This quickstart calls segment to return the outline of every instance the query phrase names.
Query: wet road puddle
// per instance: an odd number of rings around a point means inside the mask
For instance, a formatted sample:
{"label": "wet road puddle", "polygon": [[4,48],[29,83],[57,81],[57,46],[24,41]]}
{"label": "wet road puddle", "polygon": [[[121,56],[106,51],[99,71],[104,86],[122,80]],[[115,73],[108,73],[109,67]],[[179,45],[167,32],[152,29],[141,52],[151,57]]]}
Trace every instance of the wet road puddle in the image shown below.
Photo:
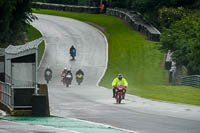
{"label": "wet road puddle", "polygon": [[1,118],[5,120],[7,120],[22,123],[28,124],[39,125],[51,127],[63,129],[66,129],[72,131],[83,133],[129,133],[131,132],[120,130],[122,129],[118,129],[104,125],[92,123],[85,121],[74,119],[67,118],[55,117],[19,117],[3,116],[5,117],[0,117]]}

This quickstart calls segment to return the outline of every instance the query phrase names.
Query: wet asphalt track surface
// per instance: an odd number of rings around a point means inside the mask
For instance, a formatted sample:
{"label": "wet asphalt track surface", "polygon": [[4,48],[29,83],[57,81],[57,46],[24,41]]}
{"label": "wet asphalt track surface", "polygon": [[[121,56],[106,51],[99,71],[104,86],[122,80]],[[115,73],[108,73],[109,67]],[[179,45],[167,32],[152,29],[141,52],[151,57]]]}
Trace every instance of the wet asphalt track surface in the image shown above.
{"label": "wet asphalt track surface", "polygon": [[[44,83],[44,70],[46,66],[50,66],[53,71],[53,80],[48,84],[49,89],[50,109],[52,115],[66,117],[71,117],[89,121],[107,124],[117,127],[135,131],[141,133],[200,133],[200,107],[178,104],[174,104],[163,102],[159,102],[128,95],[121,105],[115,104],[115,100],[111,98],[112,92],[105,88],[99,87],[96,85],[103,74],[106,67],[107,59],[107,45],[105,39],[99,31],[91,26],[82,22],[67,18],[43,15],[36,15],[40,19],[31,23],[42,32],[45,38],[47,46],[45,55],[44,57],[38,73],[38,78],[39,82]],[[60,73],[65,66],[70,67],[74,75],[79,68],[82,68],[85,74],[84,83],[79,87],[74,79],[69,89],[62,85],[60,75]],[[75,61],[70,61],[69,49],[73,44],[77,49],[77,56]]]}

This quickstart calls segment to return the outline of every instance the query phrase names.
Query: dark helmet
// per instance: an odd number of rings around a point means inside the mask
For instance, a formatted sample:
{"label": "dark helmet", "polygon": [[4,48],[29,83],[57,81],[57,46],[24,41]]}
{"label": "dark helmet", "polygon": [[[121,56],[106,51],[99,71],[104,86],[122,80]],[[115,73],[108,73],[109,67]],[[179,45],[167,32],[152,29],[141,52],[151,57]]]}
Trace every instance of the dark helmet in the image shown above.
{"label": "dark helmet", "polygon": [[47,65],[46,70],[50,69],[50,66],[48,66]]}
{"label": "dark helmet", "polygon": [[123,75],[122,74],[118,74],[118,78],[120,81],[123,77]]}

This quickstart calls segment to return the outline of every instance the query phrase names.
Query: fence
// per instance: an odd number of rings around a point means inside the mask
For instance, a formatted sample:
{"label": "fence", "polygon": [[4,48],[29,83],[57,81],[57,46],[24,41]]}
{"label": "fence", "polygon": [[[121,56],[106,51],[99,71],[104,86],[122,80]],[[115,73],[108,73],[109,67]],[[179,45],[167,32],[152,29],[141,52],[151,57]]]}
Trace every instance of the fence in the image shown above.
{"label": "fence", "polygon": [[[149,40],[154,41],[160,41],[160,37],[161,33],[153,26],[145,20],[143,16],[139,13],[135,11],[130,11],[122,9],[116,8],[107,8],[106,10],[106,14],[119,17],[123,19],[129,23],[135,30],[140,32],[144,34]],[[57,10],[63,11],[74,12],[81,12],[97,14],[100,13],[100,7],[81,6],[70,5],[56,4],[48,3],[32,2],[33,8]]]}
{"label": "fence", "polygon": [[134,11],[130,11],[122,9],[114,8],[107,8],[106,10],[106,14],[119,17],[122,19],[123,19],[130,24],[133,28],[134,29],[137,31],[141,32],[141,33],[145,34],[145,35],[149,40],[154,41],[160,41],[160,37],[161,33],[153,26],[145,20],[143,16],[138,12]]}
{"label": "fence", "polygon": [[32,5],[33,8],[45,9],[58,10],[62,11],[75,12],[82,12],[95,14],[100,13],[100,7],[97,7],[83,6],[67,5],[60,4],[44,3],[37,2],[33,2]]}
{"label": "fence", "polygon": [[181,78],[181,83],[182,85],[191,86],[198,88],[200,88],[200,75],[192,75],[190,76],[186,76]]}
{"label": "fence", "polygon": [[13,92],[10,84],[6,83],[4,83],[0,81],[0,102],[4,104],[10,106],[8,107],[13,107]]}

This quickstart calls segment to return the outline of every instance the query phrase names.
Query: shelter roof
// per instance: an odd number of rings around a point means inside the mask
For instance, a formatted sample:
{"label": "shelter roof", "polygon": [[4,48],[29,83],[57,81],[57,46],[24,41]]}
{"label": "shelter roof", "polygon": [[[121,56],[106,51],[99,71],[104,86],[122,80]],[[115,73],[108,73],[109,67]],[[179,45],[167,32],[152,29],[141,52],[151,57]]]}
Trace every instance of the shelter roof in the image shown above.
{"label": "shelter roof", "polygon": [[9,45],[5,50],[5,54],[7,55],[6,58],[9,59],[15,58],[28,55],[36,53],[37,48],[39,44],[43,41],[43,38],[40,38],[33,41],[29,42],[28,42],[23,45],[13,46],[14,45]]}

